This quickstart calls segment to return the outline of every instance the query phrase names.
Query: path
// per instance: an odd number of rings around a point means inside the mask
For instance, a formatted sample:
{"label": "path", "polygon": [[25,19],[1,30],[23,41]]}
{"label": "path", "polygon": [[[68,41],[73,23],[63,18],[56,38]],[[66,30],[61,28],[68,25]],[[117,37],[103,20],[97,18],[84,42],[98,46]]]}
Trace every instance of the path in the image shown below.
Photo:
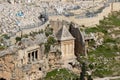
{"label": "path", "polygon": [[107,80],[116,79],[120,79],[120,76],[115,76],[117,77],[111,77],[99,78],[93,79],[96,80]]}

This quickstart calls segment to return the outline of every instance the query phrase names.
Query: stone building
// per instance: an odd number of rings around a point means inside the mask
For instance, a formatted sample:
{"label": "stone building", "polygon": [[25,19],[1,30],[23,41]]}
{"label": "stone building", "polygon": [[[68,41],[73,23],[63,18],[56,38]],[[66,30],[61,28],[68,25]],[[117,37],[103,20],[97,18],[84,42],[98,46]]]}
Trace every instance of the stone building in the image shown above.
{"label": "stone building", "polygon": [[[15,80],[32,80],[42,78],[46,75],[48,63],[47,65],[47,59],[43,56],[45,56],[44,53],[44,46],[42,45],[35,44],[34,40],[35,41],[37,40],[26,39],[23,38],[20,43],[16,44],[18,47],[17,49],[13,48],[13,51],[9,50],[5,51],[1,51],[0,54],[0,80],[3,78],[3,79],[8,80],[14,79]],[[41,42],[43,42],[42,40]]]}
{"label": "stone building", "polygon": [[[73,66],[78,63],[76,59],[75,52],[75,40],[76,38],[72,36],[67,25],[60,25],[62,26],[58,28],[57,32],[51,36],[55,35],[54,36],[54,37],[57,41],[55,44],[50,46],[51,49],[50,50],[47,56],[45,52],[45,47],[44,42],[45,44],[47,40],[46,40],[47,38],[44,33],[39,34],[34,37],[35,38],[27,37],[29,38],[24,38],[19,42],[16,45],[17,48],[11,50],[5,51],[0,52],[0,79],[4,78],[6,80],[12,80],[10,79],[19,80],[34,80],[39,79],[44,77],[48,71],[50,71],[54,69],[63,68],[67,68],[71,70],[73,70]],[[57,25],[54,27],[58,27]],[[78,71],[80,71],[79,69]],[[8,76],[5,76],[6,75]]]}
{"label": "stone building", "polygon": [[70,33],[64,24],[63,26],[58,32],[56,36],[59,44],[62,58],[62,62],[66,63],[65,64],[70,62],[74,62],[72,61],[76,59],[74,51],[75,39]]}
{"label": "stone building", "polygon": [[45,73],[47,69],[48,68],[45,69],[46,66],[44,56],[42,53],[41,47],[37,45],[33,45],[31,46],[30,46],[24,49],[18,51],[18,56],[19,56],[17,60],[18,64],[16,65],[21,68],[22,68],[23,72],[22,74],[26,74],[25,75],[23,80],[32,80],[37,79],[43,77],[44,77]]}

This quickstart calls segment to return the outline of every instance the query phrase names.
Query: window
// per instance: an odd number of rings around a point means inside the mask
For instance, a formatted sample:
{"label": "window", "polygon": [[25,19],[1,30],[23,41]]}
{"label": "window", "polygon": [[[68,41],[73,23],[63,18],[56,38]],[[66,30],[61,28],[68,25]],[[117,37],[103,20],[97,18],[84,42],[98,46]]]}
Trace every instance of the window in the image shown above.
{"label": "window", "polygon": [[38,59],[38,50],[36,50],[35,53],[35,58]]}

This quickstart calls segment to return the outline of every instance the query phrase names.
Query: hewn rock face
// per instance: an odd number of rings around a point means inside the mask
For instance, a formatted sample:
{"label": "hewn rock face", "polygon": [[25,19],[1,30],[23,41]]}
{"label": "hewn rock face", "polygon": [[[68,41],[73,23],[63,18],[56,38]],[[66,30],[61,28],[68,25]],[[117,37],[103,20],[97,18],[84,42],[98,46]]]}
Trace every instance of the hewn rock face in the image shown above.
{"label": "hewn rock face", "polygon": [[[40,51],[42,51],[40,47],[38,46],[34,46],[30,47],[30,46],[27,48],[23,48],[25,49],[17,50],[19,51],[15,53],[17,54],[13,54],[9,55],[7,54],[5,55],[0,57],[0,78],[3,78],[7,80],[15,79],[16,80],[31,80],[38,79],[44,77],[46,73],[46,69],[47,69],[46,67],[47,65]],[[29,57],[28,54],[31,54]]]}
{"label": "hewn rock face", "polygon": [[[57,68],[67,68],[78,73],[79,69],[75,67],[77,62],[75,54],[75,49],[74,51],[75,45],[77,49],[77,47],[75,43],[76,42],[74,37],[73,37],[69,31],[67,22],[64,22],[66,25],[63,26],[61,23],[61,28],[57,31],[58,33],[55,37],[57,42],[53,45],[50,45],[50,50],[46,56],[45,51],[45,47],[44,43],[46,43],[44,38],[39,40],[37,38],[37,42],[35,44],[35,39],[29,39],[31,38],[23,39],[21,40],[19,45],[16,44],[17,47],[14,51],[14,46],[12,49],[13,51],[9,51],[0,53],[3,56],[0,56],[0,78],[4,78],[8,80],[14,79],[15,80],[35,80],[41,78],[43,78],[46,74],[47,72]],[[39,44],[40,41],[42,43],[44,44]],[[9,52],[11,52],[12,53],[8,55]],[[79,37],[75,39],[80,39]],[[79,40],[77,41],[82,41],[80,40]],[[39,37],[41,37],[40,35]],[[77,65],[79,65],[78,63]],[[42,39],[42,42],[41,41]],[[14,52],[14,55],[13,53]]]}
{"label": "hewn rock face", "polygon": [[8,80],[12,78],[12,74],[11,73],[13,72],[15,64],[14,61],[14,56],[12,55],[7,55],[3,57],[0,57],[0,78],[4,78]]}
{"label": "hewn rock face", "polygon": [[[75,39],[75,55],[84,54],[85,52],[85,47],[84,36],[83,36],[81,31],[80,33],[79,26],[73,23],[70,23],[66,21],[61,21],[57,20],[59,21],[50,21],[50,25],[53,29],[54,33],[55,33],[55,35],[64,24],[67,28],[67,30],[68,28],[70,32]],[[56,28],[56,26],[57,26],[57,27]]]}
{"label": "hewn rock face", "polygon": [[84,38],[78,27],[75,28],[75,24],[70,23],[72,24],[70,24],[70,29],[69,30],[72,35],[75,39],[75,53],[78,57],[79,54],[84,54],[85,52],[85,46],[84,39],[82,38]]}

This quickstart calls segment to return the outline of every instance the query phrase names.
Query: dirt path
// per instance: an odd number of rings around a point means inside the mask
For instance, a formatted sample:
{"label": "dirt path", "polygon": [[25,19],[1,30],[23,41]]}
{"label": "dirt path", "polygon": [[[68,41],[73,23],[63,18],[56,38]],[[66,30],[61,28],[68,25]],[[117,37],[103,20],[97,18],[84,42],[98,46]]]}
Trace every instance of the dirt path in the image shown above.
{"label": "dirt path", "polygon": [[120,76],[115,76],[117,77],[111,77],[99,78],[93,79],[96,80],[107,80],[116,79],[120,79]]}

